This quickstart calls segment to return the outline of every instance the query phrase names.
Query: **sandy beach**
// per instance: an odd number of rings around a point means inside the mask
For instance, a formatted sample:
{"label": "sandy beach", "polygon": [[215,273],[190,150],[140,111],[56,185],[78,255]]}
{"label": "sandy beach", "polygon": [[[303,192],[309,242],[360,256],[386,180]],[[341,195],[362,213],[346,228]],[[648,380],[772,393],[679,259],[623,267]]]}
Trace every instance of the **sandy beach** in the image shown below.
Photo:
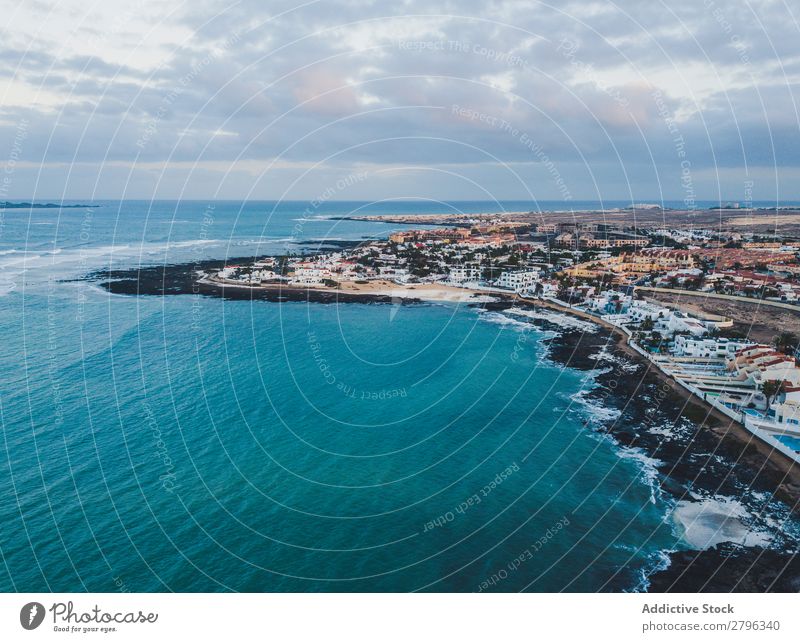
{"label": "sandy beach", "polygon": [[359,294],[381,296],[389,296],[393,298],[458,303],[485,303],[499,300],[498,296],[488,294],[464,288],[442,284],[413,284],[403,285],[388,281],[371,281],[367,283],[343,282],[339,288],[344,292]]}
{"label": "sandy beach", "polygon": [[516,305],[551,309],[595,324],[614,337],[617,348],[633,361],[644,365],[649,373],[668,384],[672,391],[683,400],[684,412],[706,430],[724,442],[738,445],[742,453],[739,458],[773,476],[776,481],[776,494],[783,498],[795,511],[800,507],[800,467],[785,456],[754,437],[742,426],[692,394],[628,345],[626,335],[617,327],[583,311],[547,300],[527,298],[511,292],[494,291],[483,292],[441,284],[399,284],[386,280],[341,283],[339,287],[310,287],[281,283],[252,286],[234,282],[225,282],[206,276],[198,278],[204,271],[193,265],[177,265],[114,273],[113,279],[100,284],[114,293],[166,295],[198,293],[226,298],[280,302],[356,303],[411,304],[424,301],[473,305]]}
{"label": "sandy beach", "polygon": [[483,292],[444,284],[430,283],[400,284],[387,280],[372,280],[365,282],[344,281],[339,283],[338,287],[308,286],[293,284],[269,283],[253,286],[206,277],[199,282],[225,287],[237,287],[255,291],[262,290],[299,291],[325,293],[331,295],[338,294],[398,299],[455,303],[485,303],[497,301],[508,295],[500,292]]}
{"label": "sandy beach", "polygon": [[[422,301],[465,304],[493,311],[524,308],[535,312],[549,311],[533,323],[554,331],[554,336],[545,340],[549,361],[592,374],[596,385],[586,396],[587,401],[620,414],[621,420],[586,428],[608,433],[631,457],[642,458],[653,476],[653,493],[671,496],[679,507],[697,500],[693,492],[711,503],[715,497],[759,497],[758,492],[781,499],[789,511],[796,513],[800,500],[800,467],[750,434],[745,428],[694,396],[632,348],[620,329],[586,312],[547,300],[528,298],[502,291],[483,292],[439,284],[398,284],[388,281],[347,283],[338,288],[325,287],[307,288],[282,284],[251,286],[240,283],[223,284],[201,276],[221,267],[219,261],[185,264],[95,273],[85,278],[116,294],[166,296],[190,294],[234,300],[288,303],[413,305]],[[695,579],[708,590],[727,591],[742,584],[742,577],[753,590],[786,590],[788,583],[776,584],[774,568],[794,569],[791,553],[775,552],[756,546],[671,552],[668,568],[651,576],[654,592],[688,589]],[[596,331],[566,323],[557,316],[568,316],[602,330]],[[764,555],[771,555],[767,565],[760,563]],[[716,515],[726,507],[707,509]],[[749,508],[757,513],[758,505]]]}

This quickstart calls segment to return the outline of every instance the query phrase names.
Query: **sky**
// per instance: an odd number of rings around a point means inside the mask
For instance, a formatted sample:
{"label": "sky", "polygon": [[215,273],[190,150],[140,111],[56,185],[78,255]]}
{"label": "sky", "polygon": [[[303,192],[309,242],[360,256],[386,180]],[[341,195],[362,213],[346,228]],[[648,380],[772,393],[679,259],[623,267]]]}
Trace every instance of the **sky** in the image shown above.
{"label": "sky", "polygon": [[311,199],[558,200],[618,199],[639,202],[718,200],[743,202],[800,200],[800,116],[797,91],[800,78],[800,5],[779,1],[678,0],[646,2],[426,1],[209,1],[51,2],[12,0],[5,11],[0,50],[0,199]]}

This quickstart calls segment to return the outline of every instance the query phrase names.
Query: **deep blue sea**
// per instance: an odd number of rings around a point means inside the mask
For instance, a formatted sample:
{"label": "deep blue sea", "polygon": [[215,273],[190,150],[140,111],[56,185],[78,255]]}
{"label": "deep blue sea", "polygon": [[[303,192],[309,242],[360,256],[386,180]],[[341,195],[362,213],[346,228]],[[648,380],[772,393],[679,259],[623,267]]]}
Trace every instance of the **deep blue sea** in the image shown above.
{"label": "deep blue sea", "polygon": [[102,201],[97,209],[6,209],[0,230],[0,485],[0,591],[477,591],[560,591],[635,590],[663,560],[663,552],[687,547],[669,516],[674,507],[653,489],[653,472],[645,458],[587,427],[587,421],[602,419],[604,409],[587,402],[581,394],[593,386],[593,374],[559,366],[547,359],[546,332],[510,315],[453,305],[337,305],[229,301],[194,296],[140,297],[112,295],[78,278],[94,270],[302,250],[302,241],[386,236],[397,225],[331,220],[347,213],[529,210],[531,203],[276,203]]}

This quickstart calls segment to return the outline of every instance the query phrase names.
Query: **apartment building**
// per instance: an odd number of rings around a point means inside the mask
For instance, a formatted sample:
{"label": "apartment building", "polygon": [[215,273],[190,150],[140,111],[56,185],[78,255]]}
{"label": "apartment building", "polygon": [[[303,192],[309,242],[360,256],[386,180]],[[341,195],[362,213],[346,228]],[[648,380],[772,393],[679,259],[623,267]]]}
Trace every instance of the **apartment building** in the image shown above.
{"label": "apartment building", "polygon": [[507,271],[502,273],[499,278],[495,280],[495,286],[508,289],[518,292],[521,292],[533,286],[538,281],[540,273],[539,270],[520,270],[516,271]]}

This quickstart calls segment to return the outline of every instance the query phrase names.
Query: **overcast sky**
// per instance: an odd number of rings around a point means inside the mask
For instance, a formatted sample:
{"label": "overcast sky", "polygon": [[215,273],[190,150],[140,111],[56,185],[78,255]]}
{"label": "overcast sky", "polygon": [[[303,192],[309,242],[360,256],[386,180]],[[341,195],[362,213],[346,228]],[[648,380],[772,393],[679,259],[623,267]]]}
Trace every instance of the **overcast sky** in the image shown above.
{"label": "overcast sky", "polygon": [[24,0],[4,11],[4,31],[0,46],[0,159],[6,163],[0,187],[7,198],[224,198],[309,199],[324,194],[343,200],[413,197],[443,199],[623,199],[637,201],[712,199],[800,199],[800,119],[797,102],[800,71],[800,6],[782,0],[757,2],[707,0],[547,3],[524,1],[439,2],[435,0],[282,2],[260,0],[172,2],[157,1],[47,2]]}

